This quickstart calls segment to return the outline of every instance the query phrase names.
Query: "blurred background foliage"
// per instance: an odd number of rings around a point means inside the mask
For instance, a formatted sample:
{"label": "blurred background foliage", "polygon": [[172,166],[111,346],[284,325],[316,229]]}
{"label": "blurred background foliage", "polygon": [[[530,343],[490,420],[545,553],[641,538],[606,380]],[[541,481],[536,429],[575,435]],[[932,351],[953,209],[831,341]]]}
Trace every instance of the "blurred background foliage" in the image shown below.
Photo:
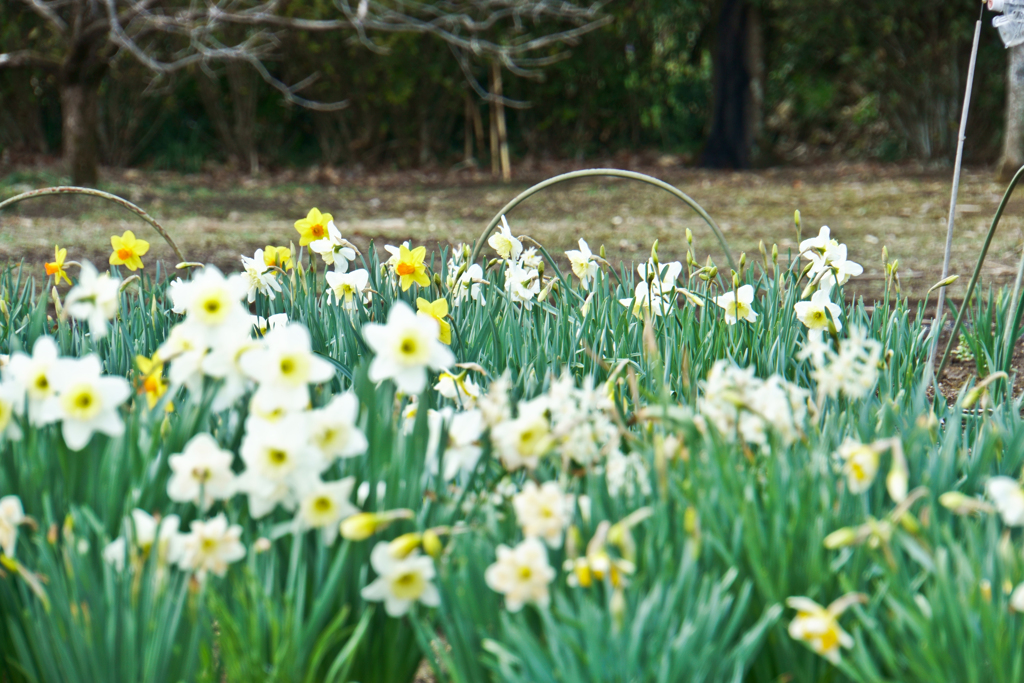
{"label": "blurred background foliage", "polygon": [[[288,104],[247,65],[218,63],[159,78],[125,54],[112,53],[100,93],[99,150],[103,165],[198,171],[210,164],[226,164],[243,171],[316,165],[408,168],[465,163],[470,142],[476,159],[486,159],[487,104],[465,84],[467,80],[446,45],[427,36],[397,33],[380,38],[390,52],[378,55],[341,33],[287,33],[270,68],[280,78],[293,83],[316,71],[320,79],[301,94],[314,100],[350,99],[350,107],[338,112],[314,112]],[[943,160],[952,158],[977,4],[920,0],[890,3],[879,0],[748,0],[757,9],[763,38],[764,93],[756,164],[849,160]],[[539,80],[505,74],[504,95],[530,105],[507,109],[510,150],[517,163],[554,157],[580,160],[637,151],[677,155],[682,162],[697,161],[710,127],[717,2],[710,0],[617,0],[606,7],[614,22],[584,37],[569,58],[545,68]],[[8,156],[61,153],[60,99],[54,76],[28,69],[0,70],[0,150]],[[1007,56],[986,16],[965,157],[972,162],[989,162],[998,157],[1003,126]],[[28,35],[45,40],[44,21],[20,3],[2,2],[0,6],[0,53],[18,50]],[[329,4],[290,0],[292,11],[330,13]],[[487,83],[486,66],[476,65],[480,82]],[[483,135],[473,128],[477,112]]]}

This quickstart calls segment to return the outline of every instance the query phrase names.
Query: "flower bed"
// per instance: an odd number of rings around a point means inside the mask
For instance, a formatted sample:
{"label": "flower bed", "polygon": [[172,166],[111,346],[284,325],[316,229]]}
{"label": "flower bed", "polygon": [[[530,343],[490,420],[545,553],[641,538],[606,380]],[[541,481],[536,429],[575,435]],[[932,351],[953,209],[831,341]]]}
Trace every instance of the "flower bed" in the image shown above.
{"label": "flower bed", "polygon": [[687,262],[660,263],[656,243],[646,264],[616,269],[582,239],[564,274],[543,248],[504,223],[487,241],[494,254],[475,264],[463,244],[434,254],[408,243],[362,254],[339,233],[330,215],[314,209],[296,224],[298,243],[259,250],[233,275],[191,263],[173,280],[144,268],[148,244],[129,232],[113,238],[109,272],[73,262],[58,248],[43,290],[20,270],[0,273],[0,613],[0,670],[9,681],[411,681],[424,658],[439,681],[1020,681],[1024,667],[1024,569],[1017,526],[1024,526],[1024,492],[1018,482],[1024,451],[1019,401],[985,402],[1008,392],[1006,375],[995,373],[953,405],[930,397],[929,335],[899,295],[896,263],[888,263],[886,299],[870,307],[845,303],[841,288],[862,271],[826,228],[782,258],[774,248],[722,272],[688,235]]}

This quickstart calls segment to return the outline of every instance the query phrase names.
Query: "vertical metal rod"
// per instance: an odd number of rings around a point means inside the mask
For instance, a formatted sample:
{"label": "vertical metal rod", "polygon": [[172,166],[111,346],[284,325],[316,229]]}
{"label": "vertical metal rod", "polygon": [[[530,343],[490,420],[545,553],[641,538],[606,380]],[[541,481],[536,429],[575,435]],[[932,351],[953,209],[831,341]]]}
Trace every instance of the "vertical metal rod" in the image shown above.
{"label": "vertical metal rod", "polygon": [[[979,16],[975,29],[959,132],[948,220],[942,275],[941,279],[945,279],[949,274],[957,198],[960,180],[963,150],[966,134],[966,130],[982,24]],[[929,371],[933,370],[936,354],[938,341],[941,333],[939,326],[942,316],[946,291],[946,287],[940,288],[932,328],[932,337],[928,367]]]}

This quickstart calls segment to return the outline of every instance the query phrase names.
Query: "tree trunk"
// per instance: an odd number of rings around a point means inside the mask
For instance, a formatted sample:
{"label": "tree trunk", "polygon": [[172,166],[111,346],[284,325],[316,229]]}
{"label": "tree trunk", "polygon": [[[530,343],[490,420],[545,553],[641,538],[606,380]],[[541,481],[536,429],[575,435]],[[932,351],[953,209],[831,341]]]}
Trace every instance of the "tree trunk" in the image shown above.
{"label": "tree trunk", "polygon": [[1002,158],[999,165],[999,179],[1005,182],[1009,180],[1024,163],[1024,44],[1009,48],[1007,75],[1007,100],[1005,120],[1005,131]]}
{"label": "tree trunk", "polygon": [[751,133],[749,129],[751,104],[751,77],[749,69],[750,60],[748,53],[750,42],[748,27],[750,8],[745,0],[722,0],[717,23],[717,38],[714,51],[713,82],[713,106],[712,123],[708,141],[703,154],[702,165],[711,168],[747,168],[750,164]]}
{"label": "tree trunk", "polygon": [[759,165],[764,163],[768,154],[764,133],[764,105],[766,82],[765,44],[764,38],[762,10],[754,4],[749,7],[746,36],[747,46],[746,53],[749,76],[749,106],[747,112],[747,138],[750,142],[750,160],[752,164]]}
{"label": "tree trunk", "polygon": [[97,111],[98,85],[86,81],[60,84],[63,155],[74,185],[79,186],[96,186],[98,179],[98,122]]}

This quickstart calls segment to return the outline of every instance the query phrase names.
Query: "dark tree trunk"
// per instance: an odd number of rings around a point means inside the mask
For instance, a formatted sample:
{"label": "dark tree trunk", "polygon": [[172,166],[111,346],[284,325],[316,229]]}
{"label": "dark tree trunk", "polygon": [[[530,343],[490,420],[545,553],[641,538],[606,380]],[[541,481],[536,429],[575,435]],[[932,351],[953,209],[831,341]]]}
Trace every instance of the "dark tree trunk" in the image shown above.
{"label": "dark tree trunk", "polygon": [[65,82],[60,84],[63,156],[74,185],[79,186],[96,186],[98,179],[98,120],[97,113],[98,83],[84,82]]}
{"label": "dark tree trunk", "polygon": [[722,168],[741,169],[750,167],[750,152],[752,143],[751,118],[752,107],[749,44],[750,7],[745,0],[722,0],[717,22],[717,38],[713,56],[713,109],[711,129],[702,159],[702,165],[709,168]]}

